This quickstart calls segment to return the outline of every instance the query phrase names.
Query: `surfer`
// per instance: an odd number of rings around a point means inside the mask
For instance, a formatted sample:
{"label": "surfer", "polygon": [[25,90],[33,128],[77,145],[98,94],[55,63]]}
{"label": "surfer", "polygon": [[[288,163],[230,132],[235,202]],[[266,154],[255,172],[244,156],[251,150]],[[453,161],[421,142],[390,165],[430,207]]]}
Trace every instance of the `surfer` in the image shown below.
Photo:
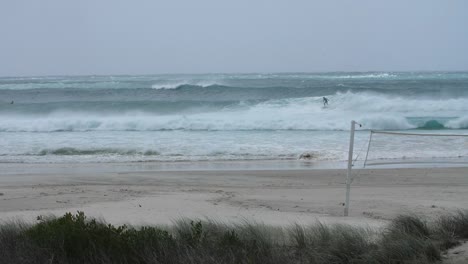
{"label": "surfer", "polygon": [[328,103],[329,99],[325,97],[323,97],[323,101],[324,107],[328,105]]}

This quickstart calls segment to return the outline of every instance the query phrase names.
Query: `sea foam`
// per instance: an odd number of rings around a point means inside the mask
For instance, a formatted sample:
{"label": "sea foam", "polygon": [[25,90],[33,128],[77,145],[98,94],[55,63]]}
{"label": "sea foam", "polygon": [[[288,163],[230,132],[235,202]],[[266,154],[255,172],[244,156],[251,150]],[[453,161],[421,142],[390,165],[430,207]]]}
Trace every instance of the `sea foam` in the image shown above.
{"label": "sea foam", "polygon": [[194,105],[191,112],[186,112],[182,114],[173,114],[169,113],[159,114],[142,111],[129,111],[117,114],[88,111],[84,110],[71,112],[66,110],[57,110],[52,113],[43,115],[35,115],[1,114],[0,131],[18,132],[95,131],[150,131],[173,130],[195,130],[199,131],[232,130],[348,130],[349,120],[354,119],[362,123],[365,129],[380,129],[401,130],[419,128],[441,128],[460,129],[467,128],[467,118],[463,116],[468,110],[468,99],[463,98],[444,100],[407,98],[366,93],[356,93],[346,92],[329,96],[330,104],[327,108],[322,108],[322,97],[293,98],[252,102],[246,105],[243,101],[227,106],[221,105],[207,109],[196,110],[198,106]]}

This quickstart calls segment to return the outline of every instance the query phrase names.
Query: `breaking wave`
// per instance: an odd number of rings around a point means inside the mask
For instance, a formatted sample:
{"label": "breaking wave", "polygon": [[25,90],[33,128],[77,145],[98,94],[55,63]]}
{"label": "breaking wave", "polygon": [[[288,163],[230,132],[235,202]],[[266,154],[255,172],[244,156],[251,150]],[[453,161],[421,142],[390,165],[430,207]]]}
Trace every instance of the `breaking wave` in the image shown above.
{"label": "breaking wave", "polygon": [[[147,106],[133,102],[122,111],[112,110],[112,107],[122,107],[122,105],[109,103],[109,112],[87,105],[86,110],[68,109],[66,107],[42,114],[30,113],[0,113],[0,131],[9,132],[104,131],[151,131],[174,130],[226,130],[230,131],[241,130],[348,130],[350,120],[354,119],[362,123],[365,129],[389,129],[394,130],[417,129],[468,129],[468,98],[456,98],[444,100],[437,98],[412,98],[369,93],[359,93],[345,92],[329,96],[330,104],[327,108],[322,108],[322,97],[311,97],[263,100],[235,101],[213,104],[208,107],[204,104],[189,102],[168,102]],[[185,109],[182,113],[177,109]],[[159,107],[165,107],[163,112]]]}

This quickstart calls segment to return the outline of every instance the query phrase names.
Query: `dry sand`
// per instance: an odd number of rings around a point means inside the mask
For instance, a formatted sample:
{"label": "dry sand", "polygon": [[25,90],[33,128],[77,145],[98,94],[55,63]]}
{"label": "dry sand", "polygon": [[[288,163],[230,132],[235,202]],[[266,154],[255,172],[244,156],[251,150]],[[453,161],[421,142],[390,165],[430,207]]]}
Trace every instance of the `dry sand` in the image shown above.
{"label": "dry sand", "polygon": [[312,170],[175,170],[171,171],[149,170],[138,165],[97,164],[0,164],[0,220],[19,218],[32,221],[39,215],[55,214],[60,215],[66,212],[84,211],[88,215],[98,217],[115,224],[168,224],[180,217],[217,219],[223,221],[237,221],[252,220],[274,225],[288,225],[295,222],[305,224],[318,220],[329,223],[348,223],[358,225],[381,226],[397,214],[413,213],[431,217],[459,209],[468,209],[468,168],[423,168],[354,170],[354,179],[351,190],[350,217],[343,217],[346,171],[341,169]]}

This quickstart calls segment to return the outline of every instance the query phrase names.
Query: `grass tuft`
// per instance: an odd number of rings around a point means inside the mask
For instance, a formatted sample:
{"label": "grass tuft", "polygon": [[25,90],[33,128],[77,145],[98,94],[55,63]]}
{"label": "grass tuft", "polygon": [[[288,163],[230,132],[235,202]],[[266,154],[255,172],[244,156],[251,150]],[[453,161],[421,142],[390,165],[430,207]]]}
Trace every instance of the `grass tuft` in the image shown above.
{"label": "grass tuft", "polygon": [[418,217],[414,215],[400,215],[395,218],[391,223],[388,229],[390,234],[405,234],[421,238],[426,238],[430,236],[430,231],[426,223]]}
{"label": "grass tuft", "polygon": [[432,230],[433,236],[439,245],[442,250],[446,250],[460,244],[460,240],[464,240],[468,239],[468,211],[458,211],[458,212],[441,216],[433,225]]}
{"label": "grass tuft", "polygon": [[437,224],[438,225],[440,230],[453,234],[453,236],[462,239],[468,239],[468,211],[458,211],[457,213],[448,215],[441,216],[438,221]]}

